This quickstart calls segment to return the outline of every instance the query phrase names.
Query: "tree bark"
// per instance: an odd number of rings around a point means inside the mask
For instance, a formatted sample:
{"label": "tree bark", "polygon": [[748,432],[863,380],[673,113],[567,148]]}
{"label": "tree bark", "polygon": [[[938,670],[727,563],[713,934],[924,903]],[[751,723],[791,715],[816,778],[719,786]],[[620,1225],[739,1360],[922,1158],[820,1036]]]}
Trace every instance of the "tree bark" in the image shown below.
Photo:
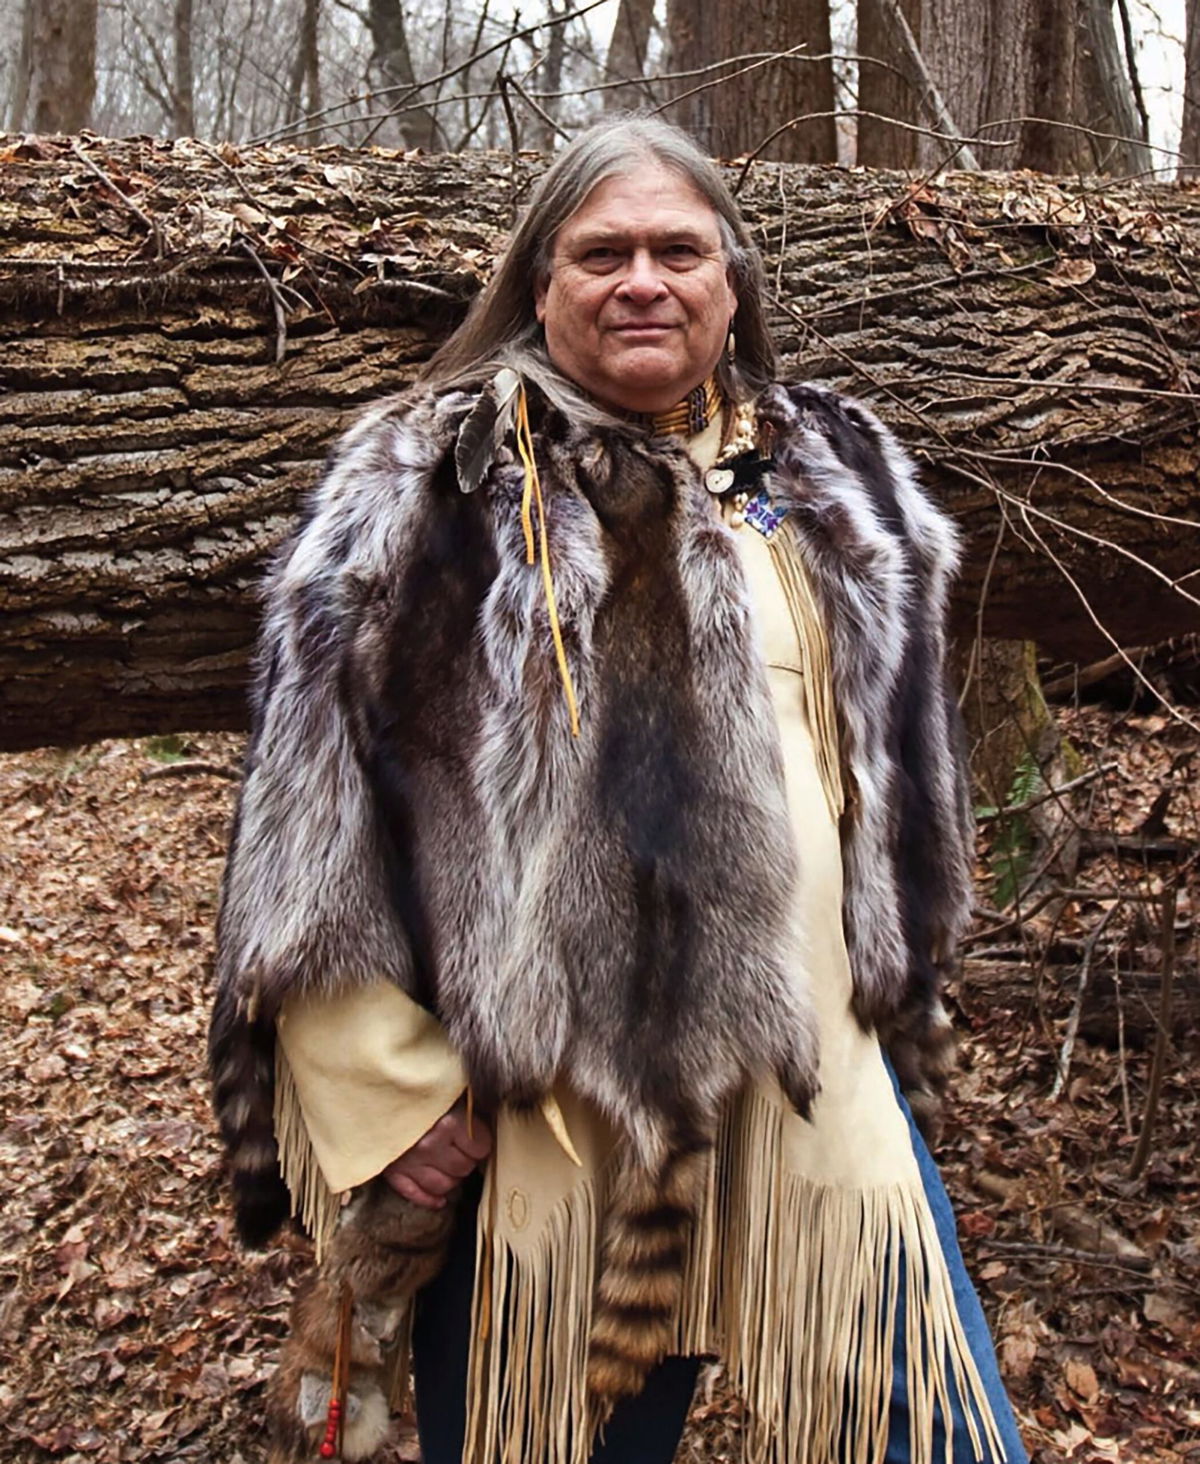
{"label": "tree bark", "polygon": [[654,98],[650,87],[644,82],[645,66],[654,13],[653,0],[620,0],[618,11],[606,57],[605,82],[632,82],[629,86],[614,87],[605,94],[605,107],[611,110],[633,108],[653,102]]}
{"label": "tree bark", "polygon": [[1180,180],[1195,178],[1200,172],[1200,0],[1187,0],[1186,20],[1185,73],[1179,172]]}
{"label": "tree bark", "polygon": [[[509,224],[509,199],[539,164],[500,154],[420,157],[279,148],[213,152],[192,141],[77,143],[129,200],[124,204],[63,140],[0,138],[0,747],[240,723],[258,577],[335,435],[358,404],[409,382],[473,297]],[[1187,190],[1057,184],[1024,176],[954,175],[918,195],[904,175],[763,165],[753,168],[740,197],[779,291],[773,318],[789,371],[869,398],[905,439],[965,536],[966,568],[955,599],[959,620],[972,628],[981,599],[983,634],[1037,641],[1062,659],[1092,660],[1113,651],[1079,596],[1122,644],[1144,645],[1197,627],[1197,441],[1194,258],[1200,246],[1200,198]],[[286,348],[278,365],[277,304],[287,312]],[[287,288],[273,301],[261,271]],[[1174,589],[1126,556],[1145,559]]]}
{"label": "tree bark", "polygon": [[801,53],[746,72],[744,61],[704,78],[676,82],[676,94],[694,89],[700,81],[720,81],[693,95],[671,114],[715,156],[738,157],[754,151],[783,124],[796,119],[796,124],[780,133],[762,153],[763,157],[796,163],[837,161],[837,146],[828,0],[755,0],[753,11],[709,0],[667,0],[672,71],[692,69],[751,51],[782,52],[803,45]]}
{"label": "tree bark", "polygon": [[[289,122],[297,123],[307,114],[316,114],[321,108],[320,75],[318,42],[320,0],[303,0],[300,30],[289,80],[287,113]],[[308,134],[308,145],[315,146],[321,142],[321,132],[318,130]]]}
{"label": "tree bark", "polygon": [[90,124],[96,84],[95,66],[98,0],[26,0],[13,127],[43,133],[76,131]]}
{"label": "tree bark", "polygon": [[[980,146],[980,165],[992,169],[1030,168],[1052,174],[1104,171],[1131,174],[1143,172],[1149,163],[1123,50],[1118,40],[1109,0],[898,0],[929,71],[962,135],[979,136],[991,143],[1012,139],[1007,147]],[[859,121],[858,161],[866,165],[937,169],[953,153],[953,145],[890,125],[886,117],[929,128],[936,123],[926,90],[894,40],[886,12],[889,0],[858,0],[859,52],[870,59],[860,63],[859,106],[870,114]],[[1132,140],[1121,142],[1092,134],[1116,134]]]}
{"label": "tree bark", "polygon": [[[390,89],[387,97],[380,99],[384,108],[399,105],[400,98],[394,88],[411,86],[416,79],[401,0],[369,0],[368,21],[374,47],[369,68],[372,84],[383,89]],[[438,145],[439,131],[435,113],[417,101],[405,103],[394,124],[405,146],[430,150]]]}
{"label": "tree bark", "polygon": [[194,75],[192,49],[193,17],[193,0],[175,0],[173,23],[174,50],[173,129],[175,136],[191,136],[195,135],[194,96]]}

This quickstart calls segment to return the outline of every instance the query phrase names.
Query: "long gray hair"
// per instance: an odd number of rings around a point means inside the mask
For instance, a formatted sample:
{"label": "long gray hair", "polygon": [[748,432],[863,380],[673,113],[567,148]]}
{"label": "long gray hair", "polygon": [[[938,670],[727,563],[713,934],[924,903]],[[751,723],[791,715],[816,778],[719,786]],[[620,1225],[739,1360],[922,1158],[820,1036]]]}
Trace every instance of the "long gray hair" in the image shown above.
{"label": "long gray hair", "polygon": [[727,265],[738,304],[734,320],[736,357],[721,357],[717,378],[728,399],[738,401],[754,395],[776,376],[778,356],[767,326],[763,265],[733,198],[717,169],[685,132],[655,117],[629,115],[600,122],[575,138],[537,182],[530,202],[488,284],[474,302],[465,321],[433,356],[424,373],[425,380],[440,387],[473,387],[507,365],[538,385],[556,405],[580,422],[602,423],[609,415],[561,373],[549,358],[536,314],[533,281],[544,281],[550,271],[555,235],[597,185],[610,177],[626,175],[647,161],[675,172],[709,202],[716,213]]}

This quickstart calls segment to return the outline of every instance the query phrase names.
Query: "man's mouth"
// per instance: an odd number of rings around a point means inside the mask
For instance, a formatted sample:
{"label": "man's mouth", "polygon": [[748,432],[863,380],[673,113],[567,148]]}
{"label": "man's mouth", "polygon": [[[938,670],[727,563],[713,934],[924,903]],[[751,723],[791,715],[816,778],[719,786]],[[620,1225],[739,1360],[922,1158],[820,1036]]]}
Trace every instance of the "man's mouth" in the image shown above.
{"label": "man's mouth", "polygon": [[672,323],[664,322],[630,322],[610,327],[616,333],[630,335],[659,335],[676,328]]}

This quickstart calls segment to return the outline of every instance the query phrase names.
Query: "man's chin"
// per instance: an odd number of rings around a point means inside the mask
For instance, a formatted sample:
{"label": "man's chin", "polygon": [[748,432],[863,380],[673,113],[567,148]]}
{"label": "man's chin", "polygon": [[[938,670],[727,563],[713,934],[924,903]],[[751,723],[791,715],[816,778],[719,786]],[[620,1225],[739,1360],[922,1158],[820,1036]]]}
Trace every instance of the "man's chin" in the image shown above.
{"label": "man's chin", "polygon": [[678,359],[668,353],[644,345],[624,352],[607,373],[613,392],[618,393],[630,410],[652,412],[665,410],[676,404],[686,393],[689,383]]}

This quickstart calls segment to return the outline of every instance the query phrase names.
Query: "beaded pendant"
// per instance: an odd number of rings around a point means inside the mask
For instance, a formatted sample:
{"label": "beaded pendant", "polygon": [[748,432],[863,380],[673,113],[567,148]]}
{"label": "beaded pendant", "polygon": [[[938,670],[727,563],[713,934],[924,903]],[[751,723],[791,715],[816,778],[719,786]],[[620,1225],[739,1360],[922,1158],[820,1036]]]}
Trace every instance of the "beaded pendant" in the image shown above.
{"label": "beaded pendant", "polygon": [[761,488],[753,496],[749,498],[741,511],[745,522],[760,532],[768,541],[772,539],[789,512],[787,507],[772,503],[768,490]]}

